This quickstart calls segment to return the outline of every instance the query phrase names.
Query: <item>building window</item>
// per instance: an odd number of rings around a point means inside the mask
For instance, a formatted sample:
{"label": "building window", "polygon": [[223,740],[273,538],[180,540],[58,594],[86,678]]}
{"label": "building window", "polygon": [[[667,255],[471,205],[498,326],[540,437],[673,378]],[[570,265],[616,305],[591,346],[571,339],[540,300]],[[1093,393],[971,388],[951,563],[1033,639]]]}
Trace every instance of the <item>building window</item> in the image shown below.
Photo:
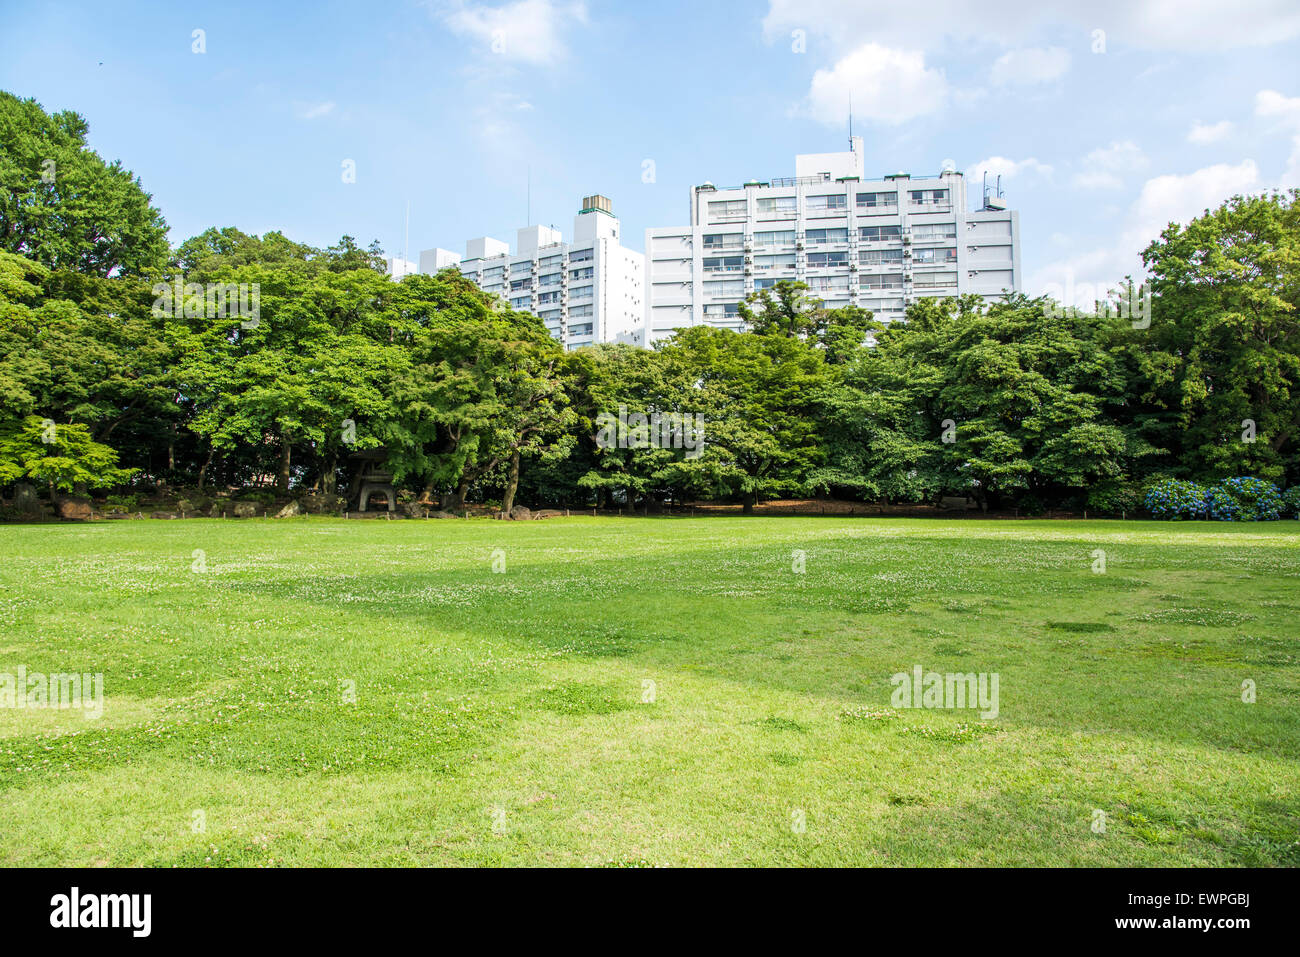
{"label": "building window", "polygon": [[594,253],[592,247],[580,250],[574,250],[569,253],[569,263],[572,264],[589,261],[593,259]]}
{"label": "building window", "polygon": [[743,270],[743,256],[732,256],[730,257],[707,257],[703,259],[703,269],[705,273],[722,272],[738,272]]}
{"label": "building window", "polygon": [[847,196],[843,194],[828,194],[824,195],[815,195],[807,196],[805,202],[806,209],[810,211],[843,210],[847,208]]}
{"label": "building window", "polygon": [[568,276],[572,280],[580,280],[593,278],[594,272],[594,267],[587,267],[579,269],[571,269]]}
{"label": "building window", "polygon": [[747,217],[747,203],[744,199],[729,201],[712,201],[708,203],[708,211],[711,222],[719,222],[743,220]]}
{"label": "building window", "polygon": [[512,281],[510,285],[511,291],[516,291],[530,287],[532,283],[531,277],[530,279],[525,279]]}
{"label": "building window", "polygon": [[569,311],[569,319],[573,319],[590,317],[594,315],[594,307],[590,304],[571,307]]}
{"label": "building window", "polygon": [[704,314],[707,318],[714,319],[725,318],[729,319],[738,317],[738,304],[733,303],[731,304],[709,304],[704,306]]}
{"label": "building window", "polygon": [[754,265],[756,269],[763,270],[785,268],[794,268],[796,264],[796,257],[794,253],[786,254],[762,255],[754,257]]}
{"label": "building window", "polygon": [[913,240],[924,241],[955,239],[956,235],[956,223],[941,223],[939,224],[918,224],[912,226]]}
{"label": "building window", "polygon": [[761,290],[774,287],[779,280],[767,278],[759,278],[754,280],[754,286],[755,290]]}
{"label": "building window", "polygon": [[585,299],[589,299],[593,297],[593,286],[589,285],[570,289],[569,299],[573,301]]}
{"label": "building window", "polygon": [[879,208],[884,207],[896,209],[898,204],[898,196],[896,192],[891,191],[887,192],[868,192],[858,193],[856,197],[856,204],[858,208]]}
{"label": "building window", "polygon": [[874,265],[893,263],[901,263],[903,259],[903,249],[875,249],[873,250],[861,250],[859,254],[859,260],[861,264]]}
{"label": "building window", "polygon": [[811,245],[816,245],[832,243],[846,243],[848,239],[847,228],[831,228],[827,229],[810,229],[806,231],[806,242]]}
{"label": "building window", "polygon": [[860,286],[864,289],[903,289],[903,278],[902,274],[886,273],[881,274],[865,275],[860,278]]}
{"label": "building window", "polygon": [[793,196],[784,197],[764,198],[758,199],[756,204],[757,212],[760,217],[777,218],[794,218],[797,214],[797,197]]}
{"label": "building window", "polygon": [[938,272],[930,273],[922,273],[917,275],[914,281],[914,286],[930,288],[936,287],[957,286],[957,272]]}
{"label": "building window", "polygon": [[859,232],[861,240],[870,242],[881,241],[892,241],[901,239],[901,227],[895,226],[882,226],[860,227]]}
{"label": "building window", "polygon": [[796,240],[795,230],[786,230],[784,231],[767,231],[754,233],[755,244],[762,247],[771,247],[787,245],[794,245]]}
{"label": "building window", "polygon": [[949,190],[945,189],[924,189],[909,191],[910,200],[912,205],[946,205],[948,201]]}
{"label": "building window", "polygon": [[526,296],[522,297],[514,298],[510,300],[512,308],[523,310],[529,309],[531,306],[531,296]]}
{"label": "building window", "polygon": [[929,248],[919,248],[914,251],[914,261],[919,264],[955,264],[957,260],[957,251],[955,247],[931,247]]}
{"label": "building window", "polygon": [[739,249],[743,247],[743,234],[737,233],[722,233],[720,234],[705,234],[702,239],[705,250]]}
{"label": "building window", "polygon": [[559,302],[561,294],[559,290],[555,291],[540,293],[537,297],[537,301],[539,304],[546,304]]}
{"label": "building window", "polygon": [[588,323],[573,325],[571,324],[568,331],[570,336],[591,336],[593,333],[593,323]]}
{"label": "building window", "polygon": [[813,292],[848,291],[848,276],[816,276],[808,277],[806,281]]}
{"label": "building window", "polygon": [[711,296],[731,296],[744,294],[744,280],[730,280],[719,282],[704,282],[704,292]]}
{"label": "building window", "polygon": [[807,255],[807,263],[808,267],[827,267],[846,266],[848,262],[848,252],[814,252]]}

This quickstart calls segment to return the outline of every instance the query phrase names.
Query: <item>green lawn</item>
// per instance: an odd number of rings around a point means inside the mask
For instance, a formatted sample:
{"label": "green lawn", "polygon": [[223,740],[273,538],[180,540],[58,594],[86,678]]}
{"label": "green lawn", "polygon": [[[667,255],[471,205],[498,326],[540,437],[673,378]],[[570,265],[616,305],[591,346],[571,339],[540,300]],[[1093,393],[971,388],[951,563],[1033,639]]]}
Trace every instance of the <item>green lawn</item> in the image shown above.
{"label": "green lawn", "polygon": [[[1300,865],[1300,525],[779,518],[574,519],[531,522],[314,520],[130,522],[0,527],[0,672],[103,672],[106,701],[99,721],[73,712],[0,707],[0,863],[92,865],[759,864],[800,865]],[[1001,713],[890,709],[891,675],[919,664],[936,671],[998,673]],[[1245,680],[1256,682],[1258,702],[1242,703]],[[1093,573],[1094,549],[1106,551],[1106,573]],[[794,572],[793,550],[806,553],[804,573]]]}

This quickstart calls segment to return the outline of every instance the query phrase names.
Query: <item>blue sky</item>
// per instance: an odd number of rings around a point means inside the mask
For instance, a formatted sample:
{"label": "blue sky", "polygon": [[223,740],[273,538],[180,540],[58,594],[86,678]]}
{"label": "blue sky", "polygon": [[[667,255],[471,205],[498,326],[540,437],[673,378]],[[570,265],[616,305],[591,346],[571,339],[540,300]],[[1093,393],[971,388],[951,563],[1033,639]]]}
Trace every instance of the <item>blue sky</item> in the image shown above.
{"label": "blue sky", "polygon": [[[792,175],[794,153],[845,149],[849,92],[871,177],[900,170],[932,174],[950,159],[977,185],[983,169],[1003,173],[1008,203],[1020,211],[1027,292],[1049,284],[1112,282],[1140,268],[1137,252],[1169,219],[1185,219],[1233,194],[1300,184],[1300,5],[1293,0],[1032,2],[933,0],[925,4],[784,0],[637,3],[566,0],[191,4],[7,1],[0,11],[0,88],[88,118],[91,146],[139,174],[169,223],[174,244],[214,224],[260,233],[277,228],[297,240],[326,246],[345,233],[400,254],[408,199],[411,253],[436,245],[462,252],[465,238],[486,234],[509,240],[525,222],[529,179],[533,222],[558,225],[568,237],[580,197],[596,191],[611,196],[628,244],[641,249],[645,227],[685,223],[690,185]],[[355,161],[356,182],[343,183],[343,161]],[[198,29],[206,52],[193,52]]]}

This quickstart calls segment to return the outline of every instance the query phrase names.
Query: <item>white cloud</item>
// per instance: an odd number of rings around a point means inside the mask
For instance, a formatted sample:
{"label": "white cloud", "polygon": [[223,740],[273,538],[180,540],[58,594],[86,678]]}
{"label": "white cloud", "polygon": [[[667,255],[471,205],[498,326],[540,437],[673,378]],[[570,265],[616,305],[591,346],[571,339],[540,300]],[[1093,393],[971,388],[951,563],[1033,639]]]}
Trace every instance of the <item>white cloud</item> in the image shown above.
{"label": "white cloud", "polygon": [[1292,131],[1292,150],[1289,156],[1287,166],[1278,185],[1285,187],[1300,186],[1300,97],[1287,97],[1277,91],[1264,90],[1257,93],[1255,111],[1257,116],[1277,119],[1279,127]]}
{"label": "white cloud", "polygon": [[311,120],[319,118],[329,114],[335,109],[336,104],[332,101],[328,101],[316,104],[308,104],[301,106],[298,112],[300,118],[306,120]]}
{"label": "white cloud", "polygon": [[1256,101],[1255,112],[1257,116],[1275,118],[1284,126],[1300,128],[1300,97],[1287,97],[1275,90],[1261,90],[1256,95]]}
{"label": "white cloud", "polygon": [[991,71],[991,81],[996,85],[1045,83],[1059,79],[1069,70],[1071,55],[1061,47],[1045,48],[1026,48],[1007,52],[996,60]]}
{"label": "white cloud", "polygon": [[586,5],[582,2],[558,3],[551,0],[521,0],[494,7],[467,0],[453,0],[441,7],[441,18],[451,31],[479,42],[491,53],[507,60],[542,66],[550,65],[560,61],[568,54],[563,36],[570,27],[587,22]]}
{"label": "white cloud", "polygon": [[1217,164],[1183,175],[1164,175],[1149,179],[1125,215],[1121,229],[1112,242],[1101,248],[1081,253],[1046,266],[1029,277],[1026,288],[1030,295],[1038,295],[1050,284],[1091,287],[1103,291],[1114,286],[1126,275],[1142,276],[1143,272],[1140,253],[1171,222],[1183,224],[1220,205],[1234,195],[1257,193],[1262,190],[1257,163],[1246,158],[1237,165]]}
{"label": "white cloud", "polygon": [[1080,188],[1113,189],[1123,187],[1123,175],[1145,169],[1149,162],[1141,149],[1131,141],[1111,142],[1109,147],[1094,149],[1083,158],[1083,169],[1075,175],[1073,183]]}
{"label": "white cloud", "polygon": [[1300,36],[1300,6],[1293,0],[1237,0],[1230,4],[1217,0],[1094,0],[1085,5],[1073,0],[1041,0],[1029,6],[1021,0],[985,0],[977,5],[966,0],[929,0],[922,11],[913,5],[864,3],[860,0],[771,0],[762,26],[769,42],[788,40],[792,29],[802,29],[827,39],[838,52],[868,41],[923,51],[940,49],[952,42],[985,42],[1007,47],[1034,41],[1045,29],[1064,26],[1078,31],[1078,44],[1087,45],[1092,29],[1104,28],[1109,49],[1132,48],[1177,51],[1218,51],[1281,43]]}
{"label": "white cloud", "polygon": [[1233,132],[1234,126],[1230,121],[1225,120],[1212,124],[1203,124],[1198,121],[1194,123],[1187,135],[1187,141],[1197,145],[1207,145],[1224,140]]}
{"label": "white cloud", "polygon": [[808,98],[808,111],[816,120],[831,126],[843,126],[848,118],[850,94],[854,116],[886,124],[897,124],[940,110],[947,100],[949,90],[943,71],[926,67],[923,54],[888,48],[869,42],[839,60],[833,68],[819,70],[814,74]]}
{"label": "white cloud", "polygon": [[991,178],[999,176],[1008,179],[1024,173],[1032,173],[1049,178],[1053,170],[1051,166],[1043,163],[1032,157],[1019,161],[999,156],[992,156],[975,164],[966,171],[972,182],[983,177],[986,173]]}

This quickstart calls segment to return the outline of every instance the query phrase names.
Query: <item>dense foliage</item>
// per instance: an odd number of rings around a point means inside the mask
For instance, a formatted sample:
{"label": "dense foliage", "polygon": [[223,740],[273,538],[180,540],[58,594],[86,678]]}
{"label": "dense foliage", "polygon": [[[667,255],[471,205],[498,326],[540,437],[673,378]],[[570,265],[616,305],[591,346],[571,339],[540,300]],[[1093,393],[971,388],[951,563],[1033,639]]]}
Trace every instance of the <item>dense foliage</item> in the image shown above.
{"label": "dense foliage", "polygon": [[[652,507],[699,498],[755,503],[781,495],[820,495],[888,502],[932,502],[944,496],[968,496],[985,509],[1128,511],[1141,507],[1166,517],[1256,518],[1296,514],[1299,477],[1300,371],[1300,192],[1234,199],[1184,226],[1171,225],[1143,254],[1152,278],[1152,322],[1137,324],[1113,309],[1078,315],[1021,294],[996,304],[973,297],[917,301],[903,323],[884,328],[860,308],[827,309],[799,283],[781,282],[741,304],[747,333],[695,326],[648,351],[612,344],[565,353],[533,315],[510,311],[452,270],[393,281],[384,274],[382,251],[347,237],[321,250],[272,232],[258,238],[233,228],[211,229],[167,251],[161,218],[131,175],[86,149],[84,120],[0,93],[0,484],[30,483],[49,492],[172,485],[356,493],[365,455],[382,459],[400,487],[452,510],[471,502]],[[613,441],[603,441],[601,422],[620,418]],[[41,180],[47,154],[57,161],[54,183]],[[703,421],[702,447],[683,440]]]}

